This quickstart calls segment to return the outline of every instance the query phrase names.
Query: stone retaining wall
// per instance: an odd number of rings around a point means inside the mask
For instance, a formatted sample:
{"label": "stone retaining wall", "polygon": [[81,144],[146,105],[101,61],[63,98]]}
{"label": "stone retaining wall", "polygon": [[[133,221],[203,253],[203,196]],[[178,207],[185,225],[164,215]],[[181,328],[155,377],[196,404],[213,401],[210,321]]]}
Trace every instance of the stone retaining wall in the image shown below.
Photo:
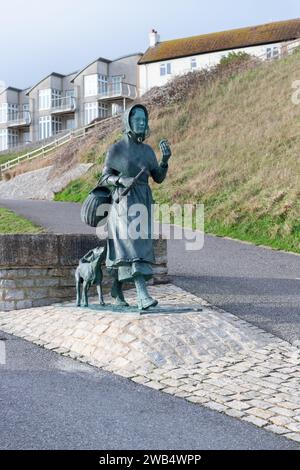
{"label": "stone retaining wall", "polygon": [[[80,258],[91,249],[106,243],[105,239],[101,240],[95,235],[38,234],[23,234],[18,235],[0,235],[0,310],[7,311],[41,306],[75,298],[75,283],[74,274]],[[167,240],[161,238],[154,241],[156,264],[154,268],[154,277],[149,283],[156,284],[168,282],[167,263]],[[111,282],[104,265],[103,270],[104,277],[103,281],[104,293],[109,292]],[[91,295],[95,295],[96,291],[94,286],[91,287]],[[126,284],[125,288],[132,287],[132,284]]]}

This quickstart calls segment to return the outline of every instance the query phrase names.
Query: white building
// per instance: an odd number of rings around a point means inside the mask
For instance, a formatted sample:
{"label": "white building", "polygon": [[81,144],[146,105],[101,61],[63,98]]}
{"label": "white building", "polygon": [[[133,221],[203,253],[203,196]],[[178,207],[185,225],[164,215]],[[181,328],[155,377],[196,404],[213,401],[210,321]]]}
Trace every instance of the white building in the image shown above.
{"label": "white building", "polygon": [[162,86],[170,79],[177,75],[183,74],[193,70],[208,68],[218,64],[221,58],[232,52],[243,51],[251,55],[267,59],[277,58],[286,50],[286,46],[289,42],[300,38],[300,19],[276,22],[255,26],[189,37],[161,42],[159,34],[153,29],[149,34],[149,47],[138,62],[139,72],[139,89],[141,95],[155,86]]}

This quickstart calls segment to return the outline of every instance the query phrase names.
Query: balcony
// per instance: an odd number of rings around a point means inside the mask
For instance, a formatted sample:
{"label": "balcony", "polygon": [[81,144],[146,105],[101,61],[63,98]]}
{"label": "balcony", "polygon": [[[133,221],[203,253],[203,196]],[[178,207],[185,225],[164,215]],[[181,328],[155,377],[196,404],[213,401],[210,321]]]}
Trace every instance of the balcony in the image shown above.
{"label": "balcony", "polygon": [[76,101],[75,97],[71,96],[64,96],[66,97],[56,98],[52,100],[51,114],[56,115],[67,114],[75,112],[76,108]]}
{"label": "balcony", "polygon": [[98,100],[112,100],[118,98],[128,98],[132,100],[137,99],[137,89],[135,85],[124,82],[110,82],[106,83],[103,83],[99,85],[98,92]]}
{"label": "balcony", "polygon": [[30,112],[26,110],[27,111],[15,111],[11,113],[8,113],[7,120],[7,127],[12,128],[20,128],[30,126],[31,122],[31,116]]}

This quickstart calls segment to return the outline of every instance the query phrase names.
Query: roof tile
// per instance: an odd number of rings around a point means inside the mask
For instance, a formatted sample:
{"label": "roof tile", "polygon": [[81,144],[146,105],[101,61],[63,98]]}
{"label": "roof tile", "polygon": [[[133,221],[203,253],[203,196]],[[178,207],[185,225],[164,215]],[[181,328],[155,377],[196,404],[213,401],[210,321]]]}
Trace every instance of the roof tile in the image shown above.
{"label": "roof tile", "polygon": [[206,53],[235,49],[239,48],[291,40],[300,38],[300,18],[291,20],[276,22],[255,26],[207,34],[160,42],[155,46],[149,48],[137,63],[142,64]]}

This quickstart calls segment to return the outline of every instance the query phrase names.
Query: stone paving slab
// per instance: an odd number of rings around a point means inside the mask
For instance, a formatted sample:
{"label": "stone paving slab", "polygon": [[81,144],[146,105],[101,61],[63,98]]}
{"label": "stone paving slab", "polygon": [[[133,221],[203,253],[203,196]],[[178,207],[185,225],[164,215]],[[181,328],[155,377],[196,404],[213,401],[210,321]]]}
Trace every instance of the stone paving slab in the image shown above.
{"label": "stone paving slab", "polygon": [[[107,310],[101,312],[96,305],[96,299],[91,299],[92,308],[75,307],[73,303],[63,303],[50,306],[0,313],[0,330],[26,339],[46,348],[123,376],[143,385],[180,397],[192,402],[246,421],[300,443],[300,349],[226,312],[211,306],[203,300],[172,284],[149,286],[149,293],[159,300],[159,305],[169,309],[171,313],[146,313],[132,312],[125,314]],[[131,304],[135,304],[135,290],[126,291],[126,300]],[[177,308],[190,306],[190,311],[177,313]],[[196,311],[200,305],[202,310]]]}

